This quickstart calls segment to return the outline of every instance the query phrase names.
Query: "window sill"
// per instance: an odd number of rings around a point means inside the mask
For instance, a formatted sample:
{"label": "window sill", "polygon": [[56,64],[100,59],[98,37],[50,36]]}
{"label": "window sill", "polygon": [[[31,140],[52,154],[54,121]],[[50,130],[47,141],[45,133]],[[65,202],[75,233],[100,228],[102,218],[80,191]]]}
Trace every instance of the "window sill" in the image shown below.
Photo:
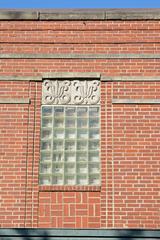
{"label": "window sill", "polygon": [[73,191],[78,192],[100,192],[101,190],[101,186],[52,186],[54,185],[50,186],[46,185],[45,187],[45,185],[41,186],[43,185],[39,186],[39,192],[45,192],[60,191],[64,192],[69,191],[69,192]]}

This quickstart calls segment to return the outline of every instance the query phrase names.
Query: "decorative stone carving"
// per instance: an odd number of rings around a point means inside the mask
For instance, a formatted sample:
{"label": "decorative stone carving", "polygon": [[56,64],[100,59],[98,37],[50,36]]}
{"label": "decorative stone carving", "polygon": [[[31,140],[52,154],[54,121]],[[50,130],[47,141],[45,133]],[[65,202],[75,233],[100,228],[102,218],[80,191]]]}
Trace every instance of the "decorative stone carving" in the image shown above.
{"label": "decorative stone carving", "polygon": [[100,81],[95,80],[87,81],[82,81],[78,80],[70,81],[66,80],[62,81],[54,80],[46,80],[43,82],[42,95],[42,104],[53,104],[51,105],[57,104],[61,105],[70,104],[76,104],[74,105],[83,104],[89,104],[87,105],[95,104],[99,104],[100,102]]}
{"label": "decorative stone carving", "polygon": [[68,104],[70,102],[71,98],[70,90],[69,85],[70,87],[71,83],[70,81],[56,81],[46,80],[43,82],[42,99],[42,103],[45,104]]}

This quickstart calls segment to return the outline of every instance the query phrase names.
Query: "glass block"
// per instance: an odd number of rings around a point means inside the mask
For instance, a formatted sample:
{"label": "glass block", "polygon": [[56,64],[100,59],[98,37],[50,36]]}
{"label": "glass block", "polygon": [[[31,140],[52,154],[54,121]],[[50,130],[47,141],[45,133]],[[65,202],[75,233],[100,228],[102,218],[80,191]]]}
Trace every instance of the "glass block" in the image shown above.
{"label": "glass block", "polygon": [[88,137],[88,130],[86,129],[78,129],[77,134],[77,138],[80,139],[87,139]]}
{"label": "glass block", "polygon": [[40,184],[45,185],[51,185],[52,183],[51,176],[40,175]]}
{"label": "glass block", "polygon": [[89,185],[98,185],[100,184],[99,141],[100,143],[99,122],[99,107],[93,106],[60,106],[42,106],[42,117],[41,140],[41,152],[40,175],[40,183],[44,185],[49,185],[53,184],[58,185]]}
{"label": "glass block", "polygon": [[88,171],[87,163],[85,164],[80,163],[82,164],[77,164],[77,172],[80,173],[87,173]]}
{"label": "glass block", "polygon": [[59,117],[63,117],[64,115],[64,107],[58,106],[60,107],[54,107],[54,116]]}
{"label": "glass block", "polygon": [[76,123],[75,119],[70,118],[66,118],[66,122],[65,127],[68,128],[75,128],[76,124]]}
{"label": "glass block", "polygon": [[42,127],[52,127],[52,118],[42,118]]}
{"label": "glass block", "polygon": [[73,129],[67,129],[66,132],[66,139],[72,139],[76,138],[76,131]]}
{"label": "glass block", "polygon": [[61,153],[54,153],[53,156],[53,161],[59,162],[64,161],[63,152],[59,152]]}
{"label": "glass block", "polygon": [[92,128],[98,128],[99,126],[99,119],[97,118],[90,118],[89,121],[89,127]]}
{"label": "glass block", "polygon": [[77,150],[87,150],[88,145],[87,142],[88,141],[77,141]]}
{"label": "glass block", "polygon": [[59,139],[64,139],[64,130],[62,129],[54,129],[54,138]]}
{"label": "glass block", "polygon": [[89,152],[89,161],[92,162],[98,162],[99,160],[99,152]]}
{"label": "glass block", "polygon": [[80,162],[87,161],[88,160],[87,156],[87,152],[83,152],[81,153],[77,153],[77,161]]}
{"label": "glass block", "polygon": [[92,139],[99,139],[99,129],[90,129],[89,134],[89,138]]}
{"label": "glass block", "polygon": [[89,184],[92,185],[99,185],[100,183],[100,179],[99,175],[93,175],[89,176]]}
{"label": "glass block", "polygon": [[46,161],[51,160],[52,156],[52,155],[50,151],[48,152],[41,152],[41,161]]}
{"label": "glass block", "polygon": [[66,116],[74,117],[76,114],[76,108],[74,107],[66,107]]}
{"label": "glass block", "polygon": [[89,116],[91,117],[95,117],[99,116],[99,107],[90,107],[89,110]]}
{"label": "glass block", "polygon": [[53,173],[63,173],[63,165],[61,164],[53,164]]}
{"label": "glass block", "polygon": [[77,110],[77,116],[80,117],[87,117],[87,113],[88,109],[87,107],[78,107]]}
{"label": "glass block", "polygon": [[78,175],[77,178],[77,184],[80,185],[87,185],[88,184],[88,180],[87,175]]}
{"label": "glass block", "polygon": [[65,141],[65,150],[70,151],[68,150],[72,151],[75,150],[75,141]]}
{"label": "glass block", "polygon": [[41,144],[41,149],[44,150],[51,150],[51,141],[42,141]]}
{"label": "glass block", "polygon": [[49,130],[42,129],[42,135],[41,133],[42,139],[47,139],[51,138],[52,134],[52,130],[49,129]]}
{"label": "glass block", "polygon": [[42,109],[42,116],[52,116],[52,107],[50,106],[43,106]]}
{"label": "glass block", "polygon": [[62,140],[54,140],[53,143],[53,150],[63,150],[63,147],[64,145]]}
{"label": "glass block", "polygon": [[87,128],[87,124],[88,126],[87,121],[88,123],[87,119],[83,118],[79,118],[78,120],[77,118],[77,128]]}
{"label": "glass block", "polygon": [[99,173],[100,172],[99,163],[91,163],[93,164],[89,164],[89,173]]}
{"label": "glass block", "polygon": [[51,166],[51,162],[50,164],[44,163],[42,163],[41,166],[41,173],[51,173],[51,168],[52,170]]}
{"label": "glass block", "polygon": [[75,163],[65,163],[65,169],[64,173],[67,174],[75,174]]}
{"label": "glass block", "polygon": [[65,179],[65,185],[75,185],[75,176],[66,176]]}
{"label": "glass block", "polygon": [[54,128],[63,128],[64,126],[64,118],[55,118],[54,121]]}
{"label": "glass block", "polygon": [[75,153],[65,153],[65,161],[68,162],[75,162],[76,158],[76,157]]}
{"label": "glass block", "polygon": [[56,175],[58,176],[53,176],[52,182],[54,183],[52,184],[59,185],[63,185],[63,179],[62,175]]}
{"label": "glass block", "polygon": [[94,141],[89,141],[89,150],[98,150],[99,148],[99,141],[97,140],[92,140]]}

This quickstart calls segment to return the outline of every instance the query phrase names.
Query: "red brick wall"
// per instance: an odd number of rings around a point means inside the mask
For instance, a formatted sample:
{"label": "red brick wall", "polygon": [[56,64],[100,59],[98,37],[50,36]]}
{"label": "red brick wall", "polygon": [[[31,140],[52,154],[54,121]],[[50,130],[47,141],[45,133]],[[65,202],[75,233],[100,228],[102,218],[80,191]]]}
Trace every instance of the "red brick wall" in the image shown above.
{"label": "red brick wall", "polygon": [[[159,132],[160,126],[160,105],[143,104],[112,104],[112,98],[121,99],[160,99],[160,82],[102,82],[101,87],[101,166],[102,182],[101,189],[88,188],[80,189],[46,190],[38,187],[38,178],[40,131],[41,82],[7,81],[0,81],[0,98],[31,98],[31,104],[0,104],[0,223],[0,227],[43,227],[76,228],[160,228],[160,211],[159,190],[160,179],[159,174],[160,136]],[[119,54],[130,53],[147,53],[156,54],[160,53],[159,40],[160,21],[52,21],[0,21],[0,30],[1,53],[87,53]],[[39,76],[46,72],[98,72],[105,76],[160,76],[160,59],[0,59],[0,76]]]}
{"label": "red brick wall", "polygon": [[[27,146],[28,116],[28,105],[8,104],[0,104],[0,227],[23,227],[24,225],[25,208],[26,188],[26,166]],[[12,96],[17,98],[22,97],[28,96],[28,90],[29,86],[28,83],[22,82],[18,83],[12,82],[0,82],[0,96],[5,98]]]}

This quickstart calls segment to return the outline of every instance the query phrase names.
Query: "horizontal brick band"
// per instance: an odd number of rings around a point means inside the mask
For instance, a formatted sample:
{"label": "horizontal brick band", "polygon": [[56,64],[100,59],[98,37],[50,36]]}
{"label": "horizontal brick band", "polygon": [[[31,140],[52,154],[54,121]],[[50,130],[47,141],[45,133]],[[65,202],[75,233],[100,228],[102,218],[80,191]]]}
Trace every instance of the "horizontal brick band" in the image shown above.
{"label": "horizontal brick band", "polygon": [[86,81],[86,78],[93,79],[93,78],[95,79],[99,79],[101,77],[100,73],[94,72],[54,72],[52,73],[44,73],[42,77],[44,79],[48,78],[51,79],[73,79],[71,78],[76,79],[76,78],[78,79],[82,78],[83,80],[83,77]]}
{"label": "horizontal brick band", "polygon": [[52,191],[58,192],[56,191],[60,192],[58,191],[63,192],[98,192],[96,191],[100,192],[101,190],[101,186],[52,186],[54,185],[49,186],[45,186],[41,185],[40,187],[39,185],[39,191],[42,192],[54,192]]}
{"label": "horizontal brick band", "polygon": [[160,99],[112,99],[112,103],[115,104],[160,104]]}
{"label": "horizontal brick band", "polygon": [[100,81],[107,82],[157,82],[155,81],[159,82],[160,80],[160,76],[101,76],[101,74],[97,72],[82,72],[84,73],[78,72],[55,72],[51,73],[43,73],[42,76],[20,76],[14,75],[8,76],[0,75],[0,81],[41,81],[44,79],[68,79],[72,80],[73,79],[79,79],[83,80],[92,79],[100,79]]}
{"label": "horizontal brick band", "polygon": [[42,76],[19,76],[15,75],[9,76],[0,75],[0,81],[42,81],[44,79],[62,79],[71,79],[69,80],[76,79],[86,80],[89,79],[100,79],[101,75],[100,73],[94,72],[54,72],[50,73],[43,73]]}
{"label": "horizontal brick band", "polygon": [[30,99],[28,98],[0,98],[0,104],[29,104],[30,103]]}
{"label": "horizontal brick band", "polygon": [[18,10],[1,10],[0,13],[0,20],[54,20],[156,20],[160,19],[160,10],[158,9],[154,9],[150,8],[152,9],[61,9],[55,10],[57,9],[51,10]]}
{"label": "horizontal brick band", "polygon": [[0,59],[160,59],[160,54],[0,54]]}
{"label": "horizontal brick band", "polygon": [[12,239],[16,239],[18,236],[18,238],[22,236],[32,240],[38,237],[38,239],[46,239],[46,235],[48,240],[53,239],[61,239],[66,240],[71,239],[79,239],[83,237],[84,240],[92,239],[96,240],[105,239],[107,238],[115,240],[128,239],[140,240],[141,239],[150,239],[157,238],[159,239],[160,234],[160,230],[156,230],[136,229],[71,229],[73,228],[67,229],[56,229],[44,228],[46,229],[38,228],[33,229],[31,228],[22,228],[16,229],[12,228],[8,229],[2,228],[0,230],[0,236],[6,237],[12,237]]}
{"label": "horizontal brick band", "polygon": [[160,81],[160,76],[101,76],[101,81],[112,82],[112,81],[115,82],[129,82],[127,81],[132,82],[145,82],[149,81],[147,82],[156,81]]}
{"label": "horizontal brick band", "polygon": [[0,81],[42,81],[42,77],[40,76],[16,76],[14,75],[10,76],[6,76],[0,75]]}

